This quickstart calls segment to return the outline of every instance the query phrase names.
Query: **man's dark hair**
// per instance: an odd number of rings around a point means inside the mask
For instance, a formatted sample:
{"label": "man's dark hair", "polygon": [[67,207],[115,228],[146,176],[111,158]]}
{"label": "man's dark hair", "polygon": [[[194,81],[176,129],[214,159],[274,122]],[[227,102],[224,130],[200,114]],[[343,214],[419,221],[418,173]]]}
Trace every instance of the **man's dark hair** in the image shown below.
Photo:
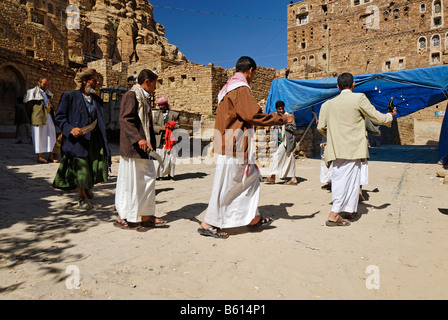
{"label": "man's dark hair", "polygon": [[254,72],[256,70],[257,66],[254,60],[251,58],[247,56],[243,56],[239,58],[236,64],[236,72],[246,72],[250,70],[250,68],[253,68]]}
{"label": "man's dark hair", "polygon": [[350,73],[344,73],[340,75],[339,75],[337,79],[337,83],[339,87],[340,90],[349,89],[351,89],[354,81],[353,75]]}
{"label": "man's dark hair", "polygon": [[277,110],[279,107],[283,107],[284,108],[285,107],[285,103],[282,101],[280,100],[276,102],[275,107]]}
{"label": "man's dark hair", "polygon": [[147,79],[151,82],[157,79],[158,77],[155,73],[150,70],[146,69],[144,69],[139,73],[138,78],[138,84],[143,84]]}

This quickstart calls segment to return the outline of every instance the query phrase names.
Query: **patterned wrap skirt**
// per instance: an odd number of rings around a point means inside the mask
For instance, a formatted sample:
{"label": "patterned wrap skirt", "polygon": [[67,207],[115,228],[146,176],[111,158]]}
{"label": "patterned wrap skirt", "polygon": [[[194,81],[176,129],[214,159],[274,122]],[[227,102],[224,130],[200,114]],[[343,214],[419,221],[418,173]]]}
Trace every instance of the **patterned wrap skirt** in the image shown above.
{"label": "patterned wrap skirt", "polygon": [[91,133],[91,137],[88,155],[87,157],[72,157],[65,155],[63,155],[52,186],[55,188],[66,190],[71,190],[80,187],[89,190],[93,188],[94,184],[108,181],[109,160],[107,154],[100,131],[96,130]]}

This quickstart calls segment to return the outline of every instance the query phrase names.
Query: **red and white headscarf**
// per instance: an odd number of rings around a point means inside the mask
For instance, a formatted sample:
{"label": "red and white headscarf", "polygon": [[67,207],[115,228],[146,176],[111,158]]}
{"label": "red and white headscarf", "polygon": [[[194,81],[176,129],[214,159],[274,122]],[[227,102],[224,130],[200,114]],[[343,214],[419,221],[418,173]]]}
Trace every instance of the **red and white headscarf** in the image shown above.
{"label": "red and white headscarf", "polygon": [[245,77],[241,72],[237,72],[224,86],[221,90],[218,95],[218,106],[227,93],[233,90],[242,86],[247,86],[250,90],[250,87]]}

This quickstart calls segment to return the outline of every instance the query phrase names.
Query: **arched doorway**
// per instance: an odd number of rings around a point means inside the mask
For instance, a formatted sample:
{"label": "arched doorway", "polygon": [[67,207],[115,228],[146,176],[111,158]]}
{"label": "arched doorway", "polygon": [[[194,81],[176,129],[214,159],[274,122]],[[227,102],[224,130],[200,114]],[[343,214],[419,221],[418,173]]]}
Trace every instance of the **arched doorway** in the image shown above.
{"label": "arched doorway", "polygon": [[0,125],[14,125],[15,107],[18,97],[23,97],[26,91],[24,78],[18,70],[12,66],[9,65],[5,66],[0,66],[0,114],[2,115],[0,118]]}

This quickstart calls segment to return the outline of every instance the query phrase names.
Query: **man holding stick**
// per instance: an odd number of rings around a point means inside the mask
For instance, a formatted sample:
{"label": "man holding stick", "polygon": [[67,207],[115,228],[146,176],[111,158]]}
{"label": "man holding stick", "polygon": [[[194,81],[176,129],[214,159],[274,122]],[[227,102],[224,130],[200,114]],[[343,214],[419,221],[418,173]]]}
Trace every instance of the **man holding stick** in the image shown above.
{"label": "man holding stick", "polygon": [[333,164],[331,189],[332,193],[332,208],[326,223],[327,226],[349,226],[350,222],[342,218],[340,213],[344,212],[356,215],[359,198],[361,171],[361,163],[369,158],[368,145],[366,134],[365,118],[370,119],[374,124],[390,126],[397,110],[384,114],[376,110],[363,93],[353,93],[355,83],[352,73],[342,73],[337,80],[337,86],[341,93],[336,97],[324,103],[321,108],[317,130],[328,138],[324,153],[324,158],[327,165]]}

